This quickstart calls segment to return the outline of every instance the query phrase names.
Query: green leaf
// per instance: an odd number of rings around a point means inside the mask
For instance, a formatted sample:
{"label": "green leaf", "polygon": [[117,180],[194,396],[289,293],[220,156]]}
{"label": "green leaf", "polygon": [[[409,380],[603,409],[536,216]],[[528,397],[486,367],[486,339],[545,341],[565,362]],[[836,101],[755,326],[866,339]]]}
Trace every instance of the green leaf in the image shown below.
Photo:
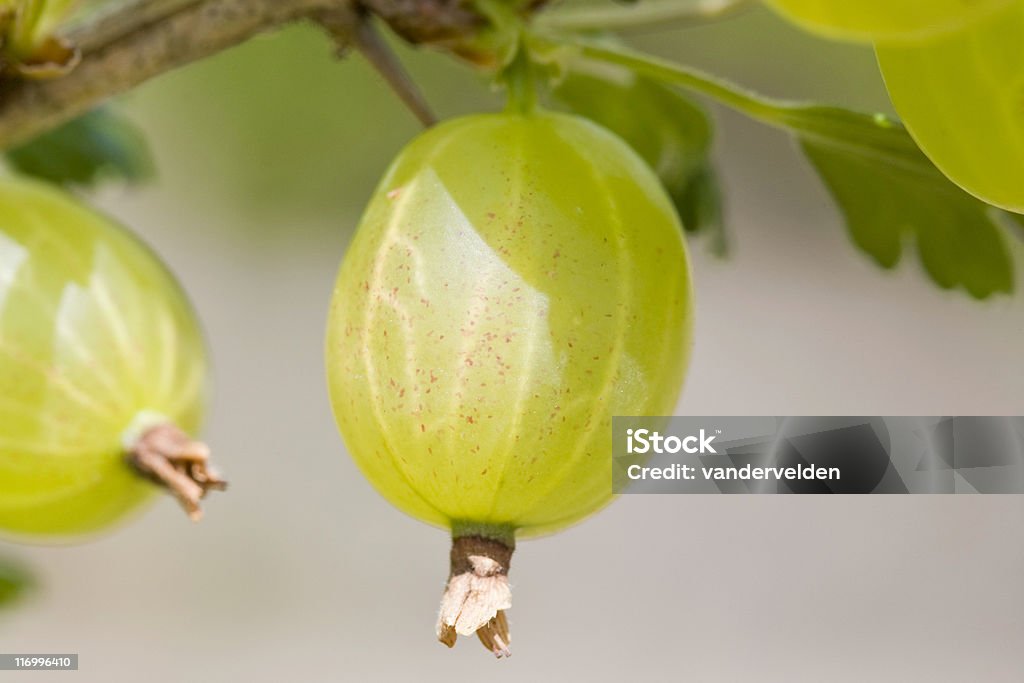
{"label": "green leaf", "polygon": [[[800,140],[802,148],[823,179],[843,213],[853,241],[882,267],[893,268],[900,262],[906,236],[913,238],[925,270],[942,288],[962,288],[975,297],[983,299],[997,293],[1011,293],[1014,288],[1014,266],[1004,229],[996,219],[1001,212],[968,194],[943,176],[915,145],[900,123],[878,116],[868,116],[830,107],[809,106],[792,110],[786,118]],[[857,141],[871,144],[850,144]]]}
{"label": "green leaf", "polygon": [[114,178],[134,183],[148,179],[153,173],[152,157],[143,134],[132,122],[108,108],[100,108],[83,115],[60,127],[44,134],[25,144],[7,151],[7,161],[15,170],[61,185],[92,186],[107,178]]}
{"label": "green leaf", "polygon": [[717,178],[709,157],[713,133],[712,123],[704,108],[692,100],[650,79],[638,77],[624,69],[607,69],[599,73],[570,72],[554,92],[555,96],[575,113],[587,117],[615,133],[629,143],[658,175],[676,207],[688,232],[713,234],[713,251],[724,255],[726,244]]}
{"label": "green leaf", "polygon": [[710,236],[709,246],[713,254],[721,258],[729,256],[729,239],[725,225],[722,196],[716,171],[709,165],[700,170],[686,186],[685,194],[677,203],[681,218],[688,230]]}
{"label": "green leaf", "polygon": [[[1015,290],[1015,270],[1006,232],[1000,221],[1007,214],[973,197],[950,181],[927,158],[900,123],[881,115],[868,115],[834,107],[794,103],[765,98],[701,72],[621,48],[580,39],[570,42],[580,56],[626,67],[644,76],[701,93],[754,119],[793,133],[839,204],[855,243],[883,267],[892,268],[900,261],[907,236],[913,237],[926,272],[943,288],[962,288],[977,299]],[[549,50],[565,41],[554,41],[547,46]]]}
{"label": "green leaf", "polygon": [[33,579],[24,567],[0,557],[0,609],[4,608],[26,593],[33,585]]}
{"label": "green leaf", "polygon": [[945,288],[963,287],[973,296],[982,299],[996,293],[1011,293],[1014,288],[1013,264],[1001,227],[994,219],[997,210],[960,192],[952,191],[894,168],[879,166],[859,157],[813,142],[804,142],[803,149],[826,183],[844,215],[853,241],[882,267],[894,268],[902,255],[904,235],[913,235],[924,267],[936,283]]}

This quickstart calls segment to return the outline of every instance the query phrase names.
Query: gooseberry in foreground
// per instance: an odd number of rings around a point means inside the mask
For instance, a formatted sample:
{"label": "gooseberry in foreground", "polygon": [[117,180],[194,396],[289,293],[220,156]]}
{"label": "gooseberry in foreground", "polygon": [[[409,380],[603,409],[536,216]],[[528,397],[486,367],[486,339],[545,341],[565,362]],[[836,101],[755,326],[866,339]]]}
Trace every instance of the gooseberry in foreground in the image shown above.
{"label": "gooseberry in foreground", "polygon": [[479,115],[453,120],[424,133],[399,154],[374,194],[341,267],[329,315],[326,349],[330,395],[338,424],[352,457],[379,492],[407,514],[452,531],[451,572],[438,623],[438,637],[451,647],[458,636],[476,634],[498,656],[508,653],[509,633],[504,611],[511,606],[507,575],[515,539],[559,530],[595,512],[612,499],[611,416],[671,413],[680,390],[688,358],[692,309],[689,272],[679,219],[656,176],[623,141],[587,120],[568,115],[535,112]]}
{"label": "gooseberry in foreground", "polygon": [[8,178],[0,180],[0,530],[21,537],[65,537],[94,532],[116,522],[150,498],[156,489],[147,479],[160,483],[177,496],[192,518],[200,517],[199,500],[209,490],[225,485],[207,465],[207,448],[187,437],[199,428],[205,400],[207,368],[205,348],[195,316],[181,289],[156,256],[131,235],[52,186]]}

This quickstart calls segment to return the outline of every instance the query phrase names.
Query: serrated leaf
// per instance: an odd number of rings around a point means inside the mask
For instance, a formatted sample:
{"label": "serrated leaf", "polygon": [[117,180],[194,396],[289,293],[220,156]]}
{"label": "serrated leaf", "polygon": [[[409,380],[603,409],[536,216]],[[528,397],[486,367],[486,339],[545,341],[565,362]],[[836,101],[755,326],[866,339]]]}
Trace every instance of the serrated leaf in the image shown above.
{"label": "serrated leaf", "polygon": [[1011,293],[1014,287],[1013,265],[1000,228],[993,219],[995,209],[958,193],[950,192],[884,167],[880,168],[864,160],[812,142],[804,142],[803,149],[829,188],[845,218],[853,241],[882,267],[893,268],[900,262],[905,234],[913,234],[923,264],[932,278],[944,288],[964,287],[973,297],[985,298],[995,293]]}
{"label": "serrated leaf", "polygon": [[906,238],[912,235],[927,273],[943,288],[961,287],[977,299],[1015,290],[1015,269],[1005,229],[1000,221],[1008,215],[972,196],[946,178],[917,146],[902,124],[882,115],[870,115],[834,107],[787,102],[761,96],[705,73],[619,47],[577,38],[573,43],[584,57],[624,67],[658,81],[701,93],[758,121],[787,130],[794,134],[838,202],[856,244],[884,267],[893,268],[901,258]]}
{"label": "serrated leaf", "polygon": [[826,184],[844,217],[853,242],[884,268],[894,268],[901,259],[907,237],[912,237],[924,267],[935,282],[946,289],[961,287],[976,298],[986,298],[997,293],[1011,293],[1014,288],[1014,265],[1003,227],[997,221],[999,211],[968,194],[944,177],[914,144],[900,124],[884,117],[859,114],[829,107],[809,106],[792,110],[788,119],[805,153]]}
{"label": "serrated leaf", "polygon": [[717,178],[709,156],[714,127],[707,113],[699,104],[656,82],[621,70],[611,70],[600,74],[570,72],[555,91],[555,96],[575,113],[595,121],[624,139],[655,170],[680,214],[687,231],[712,235],[714,253],[724,255],[726,245]]}
{"label": "serrated leaf", "polygon": [[58,128],[48,132],[23,145],[8,150],[6,154],[9,164],[18,171],[61,185],[90,186],[109,178],[135,183],[148,179],[153,173],[152,157],[144,135],[132,122],[108,108],[100,108],[85,114]]}
{"label": "serrated leaf", "polygon": [[20,597],[33,586],[33,581],[27,570],[21,566],[3,558],[0,558],[0,609],[2,609]]}

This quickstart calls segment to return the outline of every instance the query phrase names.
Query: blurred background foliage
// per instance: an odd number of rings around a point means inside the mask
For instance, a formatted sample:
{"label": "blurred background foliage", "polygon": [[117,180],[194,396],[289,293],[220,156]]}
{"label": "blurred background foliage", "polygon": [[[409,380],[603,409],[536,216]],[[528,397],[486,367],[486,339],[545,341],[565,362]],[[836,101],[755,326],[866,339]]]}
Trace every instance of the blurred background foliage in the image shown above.
{"label": "blurred background foliage", "polygon": [[[286,230],[310,217],[343,216],[359,212],[391,157],[421,128],[361,57],[355,54],[341,61],[333,60],[330,40],[314,27],[298,26],[264,37],[182,71],[165,76],[154,86],[145,86],[129,101],[129,110],[146,127],[156,151],[158,168],[190,168],[189,177],[165,178],[168,182],[190,183],[180,190],[213,200],[211,193],[264,228]],[[408,50],[400,49],[411,71],[441,117],[499,106],[497,97],[476,74],[440,55],[427,53],[410,60]]]}
{"label": "blurred background foliage", "polygon": [[0,556],[0,610],[7,609],[34,587],[34,580],[25,565],[7,556]]}

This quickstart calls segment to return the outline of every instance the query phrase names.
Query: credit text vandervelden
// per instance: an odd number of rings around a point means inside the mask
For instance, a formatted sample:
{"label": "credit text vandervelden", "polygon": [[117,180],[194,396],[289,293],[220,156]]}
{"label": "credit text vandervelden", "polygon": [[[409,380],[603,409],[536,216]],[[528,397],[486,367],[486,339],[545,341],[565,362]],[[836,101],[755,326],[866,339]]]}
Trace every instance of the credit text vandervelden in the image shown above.
{"label": "credit text vandervelden", "polygon": [[[799,465],[782,467],[745,465],[739,466],[714,465],[700,466],[674,463],[663,467],[652,467],[634,464],[627,467],[627,476],[632,480],[681,480],[692,481],[701,479],[709,481],[785,481],[804,480],[837,481],[842,477],[838,467],[817,467],[813,465]],[[630,455],[665,454],[680,454],[698,455],[719,454],[713,443],[721,433],[710,434],[703,428],[697,433],[681,437],[676,435],[663,435],[657,431],[645,429],[626,429],[626,453]]]}

